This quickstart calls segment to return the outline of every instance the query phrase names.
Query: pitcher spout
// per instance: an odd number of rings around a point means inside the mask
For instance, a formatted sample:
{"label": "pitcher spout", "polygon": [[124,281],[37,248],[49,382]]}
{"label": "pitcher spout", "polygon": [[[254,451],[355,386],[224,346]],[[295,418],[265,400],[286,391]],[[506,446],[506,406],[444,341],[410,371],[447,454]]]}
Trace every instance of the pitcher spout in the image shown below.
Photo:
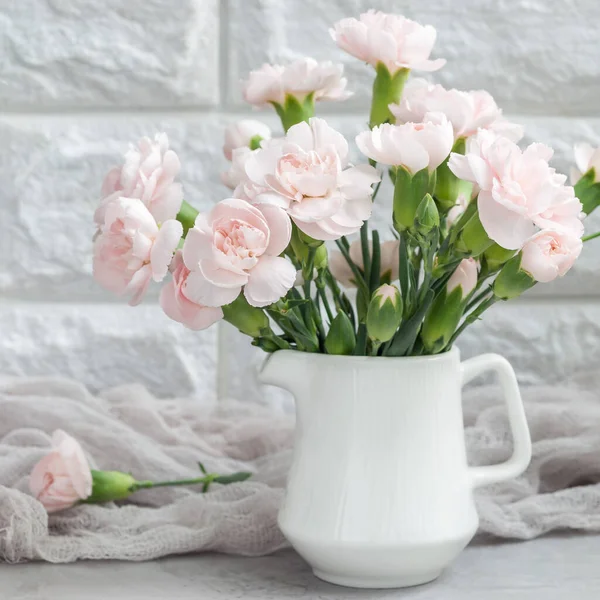
{"label": "pitcher spout", "polygon": [[301,396],[307,381],[307,377],[305,361],[305,353],[287,350],[279,350],[267,356],[258,374],[258,378],[261,383],[277,386],[290,392],[297,397]]}

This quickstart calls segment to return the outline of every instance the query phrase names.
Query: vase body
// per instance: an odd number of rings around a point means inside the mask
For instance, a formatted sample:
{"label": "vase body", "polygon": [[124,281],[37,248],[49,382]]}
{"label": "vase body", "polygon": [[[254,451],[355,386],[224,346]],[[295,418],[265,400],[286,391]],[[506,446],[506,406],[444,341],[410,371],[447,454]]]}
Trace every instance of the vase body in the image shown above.
{"label": "vase body", "polygon": [[[317,576],[330,582],[353,587],[385,588],[415,585],[434,580],[466,546],[477,530],[478,518],[473,499],[473,487],[517,475],[526,468],[532,450],[515,379],[512,388],[506,361],[495,355],[484,355],[467,373],[456,350],[441,355],[413,358],[347,357],[280,351],[268,357],[260,379],[287,389],[296,397],[297,420],[294,455],[284,503],[279,514],[279,527],[296,550],[310,563]],[[518,395],[508,403],[515,436],[515,454],[508,464],[471,468],[467,464],[460,391],[464,381],[489,368],[498,369],[508,395]],[[490,366],[490,356],[498,363]]]}

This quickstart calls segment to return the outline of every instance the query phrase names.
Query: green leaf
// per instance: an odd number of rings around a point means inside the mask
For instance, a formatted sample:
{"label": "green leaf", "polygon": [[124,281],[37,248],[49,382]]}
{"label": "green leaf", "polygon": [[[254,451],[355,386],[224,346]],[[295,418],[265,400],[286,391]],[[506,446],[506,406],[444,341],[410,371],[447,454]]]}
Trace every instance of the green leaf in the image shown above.
{"label": "green leaf", "polygon": [[434,298],[434,293],[430,289],[427,293],[423,302],[409,319],[403,323],[399,331],[394,337],[392,342],[386,350],[385,355],[390,356],[405,356],[414,344],[425,315]]}
{"label": "green leaf", "polygon": [[203,463],[199,462],[197,463],[202,473],[206,475],[207,473],[207,471]]}
{"label": "green leaf", "polygon": [[381,259],[381,250],[378,230],[374,230],[372,233],[372,250],[371,267],[369,288],[371,293],[372,293],[379,287],[380,283]]}
{"label": "green leaf", "polygon": [[343,312],[338,312],[331,324],[325,340],[325,348],[328,354],[337,355],[350,355],[354,351],[356,344],[356,338],[354,329],[348,316]]}
{"label": "green leaf", "polygon": [[399,246],[399,279],[401,294],[404,300],[405,310],[407,306],[409,298],[409,274],[410,262],[408,254],[408,244],[407,235],[402,235]]}
{"label": "green leaf", "polygon": [[213,479],[214,482],[222,485],[226,485],[230,484],[244,481],[248,479],[253,475],[249,472],[238,472],[228,475],[222,475],[218,476]]}

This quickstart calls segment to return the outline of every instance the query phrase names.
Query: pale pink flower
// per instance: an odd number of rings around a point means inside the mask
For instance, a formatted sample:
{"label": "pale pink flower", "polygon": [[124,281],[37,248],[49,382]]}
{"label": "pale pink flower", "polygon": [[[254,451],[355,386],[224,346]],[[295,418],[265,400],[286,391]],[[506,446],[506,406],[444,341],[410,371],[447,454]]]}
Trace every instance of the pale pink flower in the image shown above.
{"label": "pale pink flower", "polygon": [[472,258],[467,258],[462,260],[448,281],[447,286],[447,293],[449,294],[460,285],[461,289],[462,298],[464,298],[470,294],[474,289],[477,283],[478,276],[480,265],[478,261]]}
{"label": "pale pink flower", "polygon": [[449,90],[438,84],[432,84],[423,79],[417,78],[408,81],[404,88],[400,104],[392,104],[388,107],[399,123],[410,122],[422,122],[426,114],[432,112],[440,112],[444,114],[452,125],[455,139],[473,136],[479,128],[497,131],[516,142],[522,138],[523,130],[521,126],[509,122],[502,117],[502,112],[488,92],[481,90],[469,91]]}
{"label": "pale pink flower", "polygon": [[590,169],[594,169],[594,183],[600,182],[600,148],[595,148],[587,143],[580,143],[575,145],[574,150],[576,167],[572,168],[571,173],[571,182],[573,185],[577,183],[582,176],[587,173]]}
{"label": "pale pink flower", "polygon": [[446,223],[449,227],[453,225],[462,215],[466,209],[470,202],[470,198],[469,198],[464,194],[459,194],[456,203],[449,211],[446,218]]}
{"label": "pale pink flower", "polygon": [[224,185],[233,190],[241,183],[247,180],[245,169],[245,164],[248,157],[253,151],[248,147],[240,147],[234,149],[232,153],[231,162],[229,169],[221,173],[221,180]]}
{"label": "pale pink flower", "polygon": [[267,203],[283,207],[301,231],[314,238],[321,240],[333,240],[357,232],[365,221],[370,217],[372,208],[372,185],[380,180],[379,171],[368,165],[348,167],[348,145],[344,137],[321,119],[311,118],[309,123],[303,122],[291,127],[282,141],[268,145],[252,153],[246,161],[245,168],[248,181],[237,189],[235,195],[251,200],[255,204]]}
{"label": "pale pink flower", "polygon": [[52,436],[53,450],[41,459],[34,467],[30,475],[29,484],[30,489],[35,498],[42,503],[48,513],[52,513],[69,508],[80,501],[88,498],[92,492],[92,475],[88,462],[80,445],[76,440],[61,430],[56,430]]}
{"label": "pale pink flower", "polygon": [[262,106],[268,103],[284,104],[286,95],[293,96],[301,102],[312,93],[315,101],[326,100],[345,100],[352,94],[346,90],[347,80],[343,76],[343,65],[336,65],[329,61],[319,62],[311,58],[303,57],[285,66],[265,64],[260,68],[251,72],[248,79],[244,84],[244,97],[247,102],[255,106]]}
{"label": "pale pink flower", "polygon": [[558,276],[563,276],[572,266],[581,253],[583,245],[580,237],[568,230],[546,229],[538,232],[524,244],[522,251],[521,269],[530,274],[532,278],[539,282],[545,283],[553,280]]}
{"label": "pale pink flower", "polygon": [[159,223],[175,218],[179,211],[183,200],[183,192],[181,183],[175,181],[179,174],[181,166],[177,154],[170,148],[166,133],[155,135],[154,141],[147,137],[142,138],[136,146],[131,145],[126,154],[123,166],[112,169],[105,178],[102,188],[102,199],[94,217],[97,225],[104,223],[104,214],[107,204],[118,197],[139,198]]}
{"label": "pale pink flower", "polygon": [[231,124],[225,129],[225,142],[223,147],[223,151],[226,158],[231,161],[233,151],[237,148],[248,148],[252,139],[258,136],[263,139],[271,139],[271,130],[267,125],[257,120],[249,119],[244,119]]}
{"label": "pale pink flower", "polygon": [[576,199],[572,188],[564,185],[566,177],[558,174],[547,164],[553,153],[552,149],[542,144],[532,144],[522,151],[515,143],[490,131],[480,130],[478,134],[467,141],[466,155],[452,154],[449,161],[449,168],[458,178],[476,183],[480,190],[477,201],[480,221],[490,238],[506,249],[519,249],[536,231],[536,227],[545,228],[553,226],[567,227],[575,235],[581,235],[583,228],[581,221],[581,203]]}
{"label": "pale pink flower", "polygon": [[227,305],[236,299],[243,287],[245,297],[252,306],[262,307],[271,304],[284,296],[293,285],[296,278],[296,271],[292,263],[279,255],[286,249],[291,237],[291,222],[285,212],[277,206],[267,205],[256,207],[241,199],[227,199],[220,202],[207,214],[200,213],[193,228],[189,230],[183,248],[183,259],[186,267],[191,271],[182,287],[182,291],[189,300],[195,303],[214,307]]}
{"label": "pale pink flower", "polygon": [[165,277],[183,232],[181,223],[175,220],[168,220],[160,226],[140,199],[118,198],[106,206],[105,219],[95,240],[93,261],[94,275],[97,282],[108,290],[118,294],[131,296],[130,304],[134,305],[140,302],[151,280],[159,282]]}
{"label": "pale pink flower", "polygon": [[160,297],[160,305],[167,316],[193,330],[204,330],[223,318],[223,310],[219,307],[208,307],[191,301],[185,294],[185,287],[190,271],[184,264],[181,251],[177,251],[171,266],[172,279],[162,287]]}
{"label": "pale pink flower", "polygon": [[[391,281],[398,279],[399,259],[399,240],[391,240],[380,243],[380,273],[381,277],[385,277]],[[357,287],[354,275],[346,260],[340,252],[331,252],[329,259],[329,268],[334,277],[344,286],[348,288],[353,287]],[[356,266],[363,270],[364,264],[361,245],[359,240],[350,244],[349,253],[350,257]]]}
{"label": "pale pink flower", "polygon": [[342,19],[329,31],[332,38],[340,48],[360,60],[368,63],[375,67],[380,63],[384,64],[392,75],[402,68],[426,71],[436,71],[446,64],[444,59],[430,60],[430,55],[436,39],[436,29],[429,25],[424,26],[401,15],[388,14],[374,10],[370,10],[360,15],[359,19],[353,18]]}
{"label": "pale pink flower", "polygon": [[432,173],[450,154],[454,140],[452,126],[443,113],[428,113],[424,118],[424,122],[414,123],[406,123],[399,125],[383,124],[376,127],[371,130],[360,133],[356,138],[356,143],[360,151],[369,158],[386,165],[403,166],[413,174],[426,168]]}

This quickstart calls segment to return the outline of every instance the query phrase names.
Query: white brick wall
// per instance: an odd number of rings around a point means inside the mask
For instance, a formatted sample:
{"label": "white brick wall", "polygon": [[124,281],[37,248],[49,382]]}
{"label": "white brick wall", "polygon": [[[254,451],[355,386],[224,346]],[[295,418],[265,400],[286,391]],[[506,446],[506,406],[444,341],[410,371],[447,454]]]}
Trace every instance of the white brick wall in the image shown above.
{"label": "white brick wall", "polygon": [[[0,373],[23,374],[55,373],[79,378],[95,389],[137,379],[160,395],[196,393],[209,401],[227,394],[258,401],[280,402],[282,394],[258,388],[254,369],[263,355],[229,327],[195,334],[168,320],[157,307],[155,291],[142,308],[132,309],[101,291],[91,280],[91,217],[103,175],[120,156],[128,141],[158,130],[166,130],[183,161],[183,178],[187,199],[204,208],[227,195],[217,176],[225,166],[220,149],[223,125],[249,112],[241,101],[238,81],[263,61],[288,60],[303,54],[344,62],[355,97],[347,103],[325,106],[323,112],[348,136],[360,130],[367,118],[371,70],[336,49],[326,31],[333,21],[372,7],[398,12],[438,27],[437,56],[445,56],[449,63],[436,77],[446,86],[489,89],[511,117],[527,126],[527,138],[550,143],[556,150],[556,167],[568,170],[573,142],[583,139],[600,145],[600,6],[596,0],[306,0],[176,0],[104,0],[101,11],[96,0],[2,0],[0,10]],[[464,338],[462,346],[466,355],[496,350],[511,359],[523,383],[562,380],[600,363],[600,243],[587,246],[576,270],[555,285],[536,288],[521,301],[492,309]],[[374,220],[388,219],[389,206],[379,202]],[[265,119],[276,126],[274,115],[265,112]]]}

